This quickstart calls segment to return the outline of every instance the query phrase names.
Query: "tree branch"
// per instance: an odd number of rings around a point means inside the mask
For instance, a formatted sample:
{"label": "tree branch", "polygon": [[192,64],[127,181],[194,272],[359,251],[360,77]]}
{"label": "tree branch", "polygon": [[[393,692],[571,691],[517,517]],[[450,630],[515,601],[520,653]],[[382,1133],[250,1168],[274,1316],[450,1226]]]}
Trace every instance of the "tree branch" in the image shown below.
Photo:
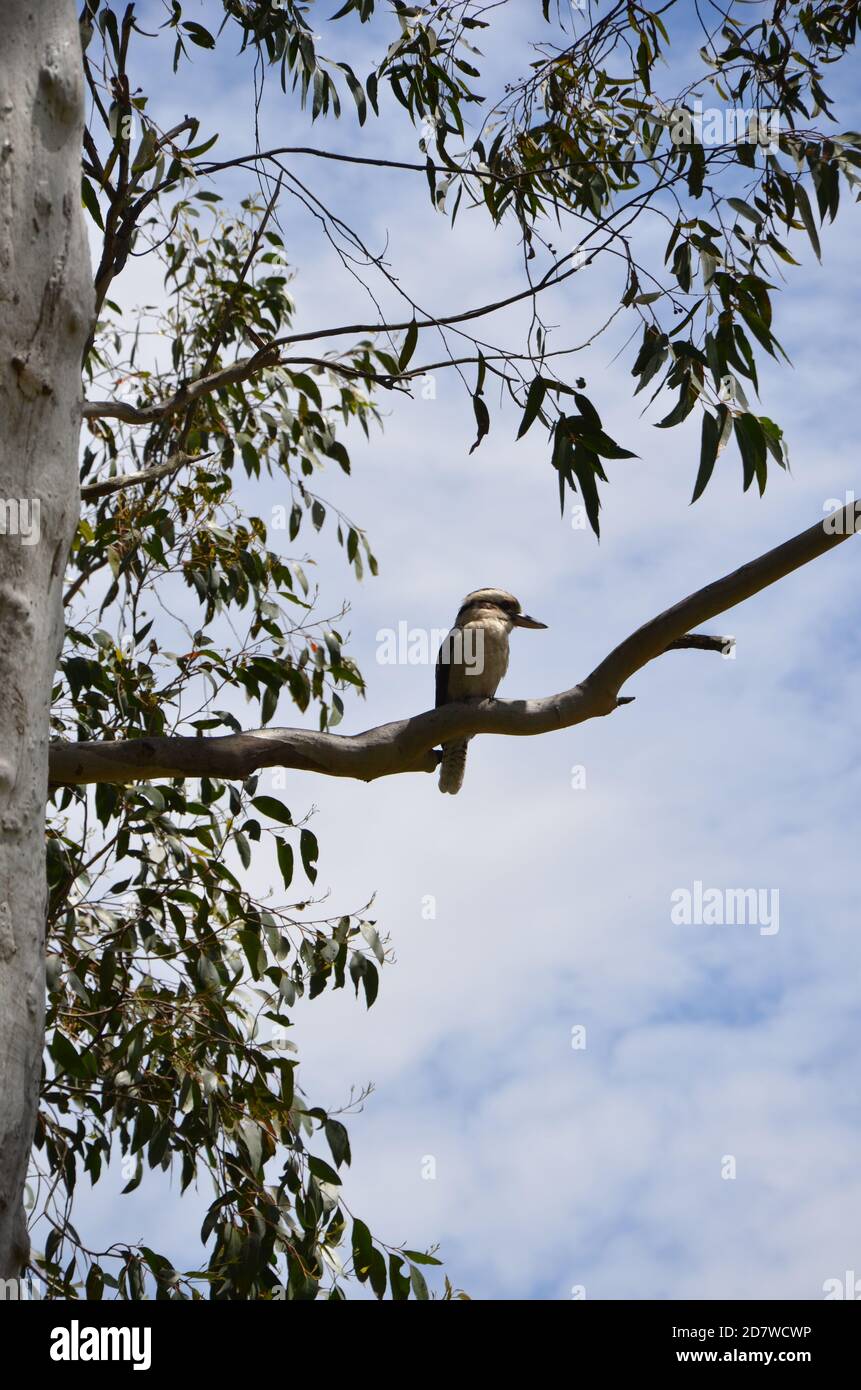
{"label": "tree branch", "polygon": [[[236,360],[228,367],[209,376],[202,376],[164,400],[144,407],[138,407],[120,400],[86,401],[83,407],[83,418],[116,418],[132,424],[153,424],[176,413],[202,397],[231,384],[246,380],[264,367],[289,369],[300,366],[310,366],[354,379],[371,382],[388,389],[424,376],[435,370],[479,363],[478,355],[445,359],[418,367],[409,367],[395,374],[371,371],[333,358],[307,357],[279,358],[277,344],[266,344],[258,353]],[[528,354],[511,353],[486,354],[484,361],[499,376],[505,375],[491,365],[497,361],[526,360]],[[562,353],[547,353],[546,357],[558,356]]]}
{"label": "tree branch", "polygon": [[109,742],[53,742],[50,751],[50,784],[71,785],[101,782],[120,783],[166,777],[211,776],[242,780],[259,768],[275,766],[367,781],[402,772],[432,772],[438,764],[437,744],[479,734],[531,736],[558,730],[610,713],[630,697],[619,697],[620,686],[651,660],[669,650],[686,647],[722,651],[731,640],[689,632],[694,624],[715,617],[833,548],[854,533],[855,501],[806,531],[693,594],[639,628],[612,651],[582,683],[558,695],[535,700],[487,700],[453,703],[351,736],[296,729],[262,729],[219,737],[158,737]]}
{"label": "tree branch", "polygon": [[[502,185],[522,180],[523,172],[519,168],[506,175],[498,169],[490,170],[452,163],[395,160],[381,157],[361,156],[307,146],[289,146],[255,152],[223,161],[201,161],[197,167],[202,175],[209,177],[216,173],[266,161],[275,161],[283,156],[306,156],[360,166],[413,172],[426,176],[430,167],[436,173],[469,179],[482,185],[493,182]],[[531,168],[529,173],[538,176],[562,172],[573,167],[601,167],[614,163],[614,157],[595,152],[586,158],[567,158],[562,162],[552,162]],[[708,147],[708,153],[711,158],[733,152],[736,147],[733,141]],[[652,164],[650,158],[646,155],[625,162],[634,166]]]}
{"label": "tree branch", "polygon": [[273,342],[249,357],[239,359],[219,371],[183,384],[171,397],[144,407],[137,407],[121,400],[99,401],[84,401],[83,412],[84,419],[103,418],[114,418],[133,424],[153,424],[185,408],[200,398],[224,387],[245,380],[263,367],[276,365],[278,350]]}
{"label": "tree branch", "polygon": [[360,333],[387,333],[448,326],[485,316],[560,284],[580,269],[578,265],[549,278],[558,267],[571,258],[570,254],[561,259],[537,284],[493,303],[452,315],[390,323],[359,323],[289,335],[271,341],[250,357],[240,359],[215,373],[184,384],[172,397],[145,407],[138,407],[123,401],[84,401],[83,418],[114,418],[133,424],[152,424],[186,407],[203,396],[223,387],[246,379],[262,368],[281,365],[278,360],[279,349],[291,344]]}
{"label": "tree branch", "polygon": [[161,463],[135,472],[106,479],[95,483],[83,485],[81,489],[81,497],[83,501],[91,501],[135,485],[147,484],[177,471],[187,463],[199,463],[214,455],[190,455],[182,453],[172,455]]}

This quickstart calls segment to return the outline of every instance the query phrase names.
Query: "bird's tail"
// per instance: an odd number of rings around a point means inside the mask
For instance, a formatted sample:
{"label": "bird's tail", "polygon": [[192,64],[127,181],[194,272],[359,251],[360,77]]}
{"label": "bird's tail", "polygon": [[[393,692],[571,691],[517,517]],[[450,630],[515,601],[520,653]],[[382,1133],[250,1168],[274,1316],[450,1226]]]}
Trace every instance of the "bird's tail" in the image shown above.
{"label": "bird's tail", "polygon": [[439,774],[439,790],[443,793],[456,794],[461,788],[464,776],[468,739],[444,744],[442,750],[442,757]]}

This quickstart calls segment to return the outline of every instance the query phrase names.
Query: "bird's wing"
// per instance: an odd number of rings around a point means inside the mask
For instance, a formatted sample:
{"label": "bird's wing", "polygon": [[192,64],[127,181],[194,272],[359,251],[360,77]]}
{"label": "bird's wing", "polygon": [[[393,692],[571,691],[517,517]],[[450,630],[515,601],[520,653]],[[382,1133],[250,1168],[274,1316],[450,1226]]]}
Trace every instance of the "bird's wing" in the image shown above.
{"label": "bird's wing", "polygon": [[[449,677],[451,666],[451,632],[442,643],[438,656],[435,671],[435,683],[436,693],[435,704],[437,708],[448,701],[448,693]],[[444,659],[447,653],[449,659]]]}

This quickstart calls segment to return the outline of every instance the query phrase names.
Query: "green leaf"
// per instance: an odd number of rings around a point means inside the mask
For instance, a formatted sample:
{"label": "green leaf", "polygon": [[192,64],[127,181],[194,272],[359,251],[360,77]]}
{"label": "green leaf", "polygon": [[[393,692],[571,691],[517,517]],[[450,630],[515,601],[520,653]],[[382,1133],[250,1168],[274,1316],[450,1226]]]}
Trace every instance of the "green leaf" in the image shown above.
{"label": "green leaf", "polygon": [[581,435],[582,443],[601,457],[612,459],[625,459],[639,457],[635,454],[621,447],[601,430],[595,434],[589,433]]}
{"label": "green leaf", "polygon": [[736,212],[750,220],[758,227],[762,225],[764,219],[762,215],[748,203],[741,199],[736,197],[729,197],[726,201]]}
{"label": "green leaf", "polygon": [[768,417],[760,416],[758,418],[764,434],[768,451],[782,468],[787,469],[787,460],[786,449],[782,428]]}
{"label": "green leaf", "polygon": [[636,60],[637,70],[644,88],[647,95],[651,93],[650,78],[650,49],[647,40],[643,36],[637,50]]}
{"label": "green leaf", "polygon": [[278,700],[278,693],[271,686],[267,686],[264,691],[263,698],[261,704],[261,721],[262,725],[266,725],[271,719],[276,712]]}
{"label": "green leaf", "polygon": [[360,126],[364,125],[367,115],[367,102],[364,89],[349,65],[341,62],[340,66],[346,77],[349,88],[356,104],[358,117]]}
{"label": "green leaf", "polygon": [[806,191],[800,181],[795,186],[795,194],[797,206],[810,241],[818,260],[821,264],[821,250],[819,240],[811,207]]}
{"label": "green leaf", "polygon": [[484,437],[488,434],[490,427],[490,416],[486,404],[480,395],[475,394],[472,398],[475,417],[478,431],[476,439],[470,449],[470,455],[479,447]]}
{"label": "green leaf", "polygon": [[294,855],[292,846],[280,837],[276,837],[277,857],[285,889],[289,887],[292,881],[294,870]]}
{"label": "green leaf", "polygon": [[420,1301],[429,1301],[429,1294],[426,1282],[421,1272],[417,1266],[410,1264],[410,1280],[415,1298]]}
{"label": "green leaf", "polygon": [[303,828],[300,833],[300,852],[304,869],[309,880],[314,883],[317,877],[317,868],[316,863],[319,853],[317,838],[309,829]]}
{"label": "green leaf", "polygon": [[377,996],[379,979],[376,967],[371,960],[355,951],[350,958],[349,972],[357,994],[360,982],[364,987],[367,1009],[371,1008]]}
{"label": "green leaf", "polygon": [[89,180],[85,176],[82,180],[82,203],[100,230],[104,231],[104,224],[97,196],[93,187]]}
{"label": "green leaf", "polygon": [[580,489],[590,525],[596,537],[600,539],[599,513],[600,503],[596,479],[596,468],[597,460],[593,452],[578,444],[574,450],[572,467]]}
{"label": "green leaf", "polygon": [[557,471],[559,488],[560,508],[564,516],[565,489],[566,483],[571,483],[572,478],[573,444],[568,425],[569,417],[564,417],[558,421],[554,431],[551,459],[551,465]]}
{"label": "green leaf", "polygon": [[378,992],[379,980],[378,972],[376,966],[369,960],[365,958],[365,967],[362,977],[362,981],[365,993],[366,1003],[367,1010],[371,1008],[377,997]]}
{"label": "green leaf", "polygon": [[183,159],[191,159],[196,158],[209,151],[217,142],[219,138],[218,131],[214,135],[202,143],[193,147],[186,148],[182,152]]}
{"label": "green leaf", "polygon": [[339,1168],[344,1164],[351,1165],[351,1152],[348,1132],[345,1126],[337,1120],[327,1119],[324,1127],[327,1140],[337,1167]]}
{"label": "green leaf", "polygon": [[404,1301],[408,1300],[411,1287],[411,1281],[409,1276],[403,1272],[403,1259],[392,1252],[389,1256],[389,1281],[394,1301]]}
{"label": "green leaf", "polygon": [[65,1072],[74,1077],[79,1077],[83,1074],[80,1055],[65,1034],[57,1031],[52,1039],[49,1050],[60,1072]]}
{"label": "green leaf", "polygon": [[352,1251],[355,1273],[360,1282],[366,1282],[369,1273],[373,1251],[373,1246],[370,1231],[363,1221],[358,1218],[354,1220],[352,1231]]}
{"label": "green leaf", "polygon": [[262,795],[252,799],[251,804],[263,814],[274,820],[278,821],[289,826],[293,825],[292,817],[288,808],[276,798],[266,795]]}
{"label": "green leaf", "polygon": [[321,1181],[340,1186],[342,1181],[333,1168],[322,1159],[312,1155],[308,1155],[308,1167],[313,1176]]}
{"label": "green leaf", "polygon": [[372,72],[369,76],[366,82],[366,89],[370,103],[374,111],[375,115],[379,116],[379,110],[377,97],[378,83],[378,79],[376,74]]}
{"label": "green leaf", "polygon": [[370,1282],[373,1290],[378,1300],[382,1300],[385,1294],[387,1285],[387,1277],[386,1262],[381,1252],[375,1246],[371,1252],[370,1269]]}
{"label": "green leaf", "polygon": [[655,428],[670,428],[682,422],[692,410],[698,399],[698,393],[692,387],[687,377],[681,387],[679,398],[676,404],[668,414],[660,421],[656,423]]}
{"label": "green leaf", "polygon": [[404,343],[398,361],[398,366],[400,371],[404,370],[413,356],[418,339],[418,327],[414,318],[407,331]]}
{"label": "green leaf", "polygon": [[187,32],[193,43],[207,49],[212,49],[216,46],[214,37],[205,27],[195,22],[189,21],[183,23],[181,27]]}
{"label": "green leaf", "polygon": [[156,134],[152,127],[148,126],[145,130],[139,147],[132,163],[132,173],[139,174],[144,172],[155,163],[156,155]]}
{"label": "green leaf", "polygon": [[[710,412],[704,410],[702,425],[700,460],[691,505],[699,498],[710,480],[716,459],[721,432],[721,428],[716,419]],[[721,407],[725,415],[727,407]]]}
{"label": "green leaf", "polygon": [[135,1172],[129,1181],[120,1192],[122,1196],[136,1190],[142,1180],[143,1172],[143,1162],[140,1156],[137,1161]]}
{"label": "green leaf", "polygon": [[746,492],[755,478],[761,495],[765,491],[767,472],[765,434],[756,416],[747,413],[734,418],[733,422],[735,434],[743,464],[743,487]]}
{"label": "green leaf", "polygon": [[547,388],[545,381],[540,376],[536,376],[531,383],[528,390],[523,417],[517,435],[517,440],[524,436],[539,413]]}
{"label": "green leaf", "polygon": [[589,400],[589,399],[579,392],[574,392],[574,399],[579,410],[584,419],[587,429],[591,431],[598,432],[602,431],[602,421],[595,408]]}
{"label": "green leaf", "polygon": [[480,349],[478,351],[477,378],[475,392],[479,397],[483,391],[486,374],[486,360]]}

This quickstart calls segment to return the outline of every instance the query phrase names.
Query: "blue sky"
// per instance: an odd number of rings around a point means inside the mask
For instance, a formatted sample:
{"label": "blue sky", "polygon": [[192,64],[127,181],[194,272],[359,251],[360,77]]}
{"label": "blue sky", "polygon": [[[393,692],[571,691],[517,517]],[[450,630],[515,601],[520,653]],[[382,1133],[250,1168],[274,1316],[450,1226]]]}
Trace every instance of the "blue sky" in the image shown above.
{"label": "blue sky", "polygon": [[[328,911],[353,910],[376,892],[375,916],[397,954],[370,1014],[344,990],[295,1013],[305,1089],[332,1108],[370,1079],[376,1092],[350,1124],[354,1158],[346,1199],[384,1241],[440,1245],[450,1278],[478,1298],[593,1298],[819,1298],[825,1281],[861,1267],[861,1116],[857,1095],[861,945],[855,895],[861,762],[857,550],[849,543],[708,626],[737,637],[735,660],[694,652],[668,654],[630,682],[637,701],[607,719],[536,739],[481,739],[472,744],[462,794],[443,799],[430,776],[397,777],[369,786],[289,773],[285,794],[296,818],[314,806]],[[369,529],[381,575],[357,586],[325,533],[318,577],[331,608],[349,596],[352,649],[368,682],[368,701],[348,704],[345,733],[426,709],[434,700],[431,668],[376,662],[380,628],[445,626],[467,590],[490,583],[510,588],[549,631],[515,632],[504,696],[539,696],[570,687],[639,622],[820,518],[826,499],[860,487],[853,415],[857,396],[858,212],[851,203],[825,236],[822,268],[799,237],[795,270],[779,298],[777,331],[795,367],[762,369],[762,408],[787,428],[793,473],[773,477],[763,500],[743,492],[735,450],[724,453],[705,497],[688,508],[700,441],[694,415],[682,429],[659,431],[631,397],[630,352],[612,361],[633,325],[609,333],[577,363],[609,432],[641,457],[612,464],[599,544],[560,515],[547,447],[535,429],[516,445],[516,415],[502,411],[476,454],[471,402],[453,374],[437,376],[435,400],[385,400],[385,431],[351,441],[353,476],[327,475],[319,490]],[[376,247],[389,238],[389,260],[411,294],[436,311],[495,298],[518,280],[516,236],[471,213],[454,230],[428,207],[424,180],[305,164],[295,169]],[[139,44],[140,79],[162,126],[189,110],[221,134],[218,157],[253,148],[248,64],[224,41],[172,80],[155,45]],[[149,1174],[133,1197],[119,1198],[119,1171],[82,1202],[82,1222],[94,1239],[139,1236],[183,1265],[197,1263],[196,1233],[208,1193],[183,1198]],[[280,221],[296,275],[298,327],[345,322],[371,308],[297,204],[284,200]],[[404,121],[308,128],[272,81],[261,109],[262,144],[307,143],[417,158],[417,136]],[[780,931],[767,937],[750,925],[673,925],[670,894],[693,885],[779,891]],[[558,292],[550,317],[583,340],[618,299],[618,271],[594,267]],[[525,69],[541,6],[517,2],[490,48],[488,86]],[[156,301],[161,279],[141,261],[125,280],[124,303]],[[344,28],[340,53],[364,71],[375,36]],[[245,491],[259,516],[287,500],[270,480]],[[496,315],[494,333],[515,343],[523,314]],[[203,3],[186,14],[206,23],[221,6]],[[234,175],[225,188],[238,199],[253,186]],[[271,887],[266,867],[252,867],[257,889]],[[841,129],[858,123],[845,96]],[[585,789],[572,788],[572,768],[585,768]],[[586,1048],[572,1048],[572,1029],[585,1028]],[[286,703],[274,723],[301,719]]]}

